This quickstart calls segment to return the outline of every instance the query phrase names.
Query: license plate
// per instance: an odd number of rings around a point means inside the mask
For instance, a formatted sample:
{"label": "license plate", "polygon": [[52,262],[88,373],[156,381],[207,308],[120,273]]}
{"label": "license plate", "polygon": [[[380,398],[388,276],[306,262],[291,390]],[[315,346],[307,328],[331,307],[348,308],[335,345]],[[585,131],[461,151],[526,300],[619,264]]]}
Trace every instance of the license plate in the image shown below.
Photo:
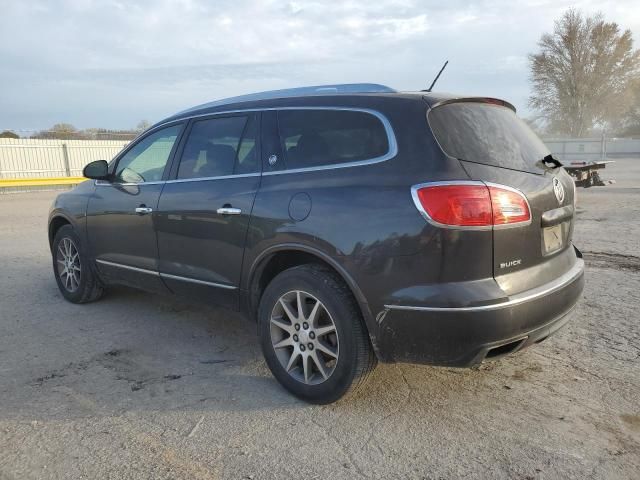
{"label": "license plate", "polygon": [[565,232],[564,223],[553,226],[544,228],[543,229],[543,233],[544,247],[545,255],[556,251],[562,249],[565,243]]}

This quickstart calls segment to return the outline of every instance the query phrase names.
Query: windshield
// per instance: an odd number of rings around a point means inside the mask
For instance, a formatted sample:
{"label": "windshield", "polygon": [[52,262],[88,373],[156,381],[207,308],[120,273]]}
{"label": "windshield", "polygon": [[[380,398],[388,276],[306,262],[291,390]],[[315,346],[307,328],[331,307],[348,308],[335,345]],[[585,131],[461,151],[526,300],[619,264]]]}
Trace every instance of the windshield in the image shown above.
{"label": "windshield", "polygon": [[430,110],[428,117],[430,126],[435,136],[445,153],[462,160],[535,173],[542,173],[543,167],[539,164],[541,160],[550,153],[546,146],[512,110],[504,106],[488,103],[472,102],[449,103]]}

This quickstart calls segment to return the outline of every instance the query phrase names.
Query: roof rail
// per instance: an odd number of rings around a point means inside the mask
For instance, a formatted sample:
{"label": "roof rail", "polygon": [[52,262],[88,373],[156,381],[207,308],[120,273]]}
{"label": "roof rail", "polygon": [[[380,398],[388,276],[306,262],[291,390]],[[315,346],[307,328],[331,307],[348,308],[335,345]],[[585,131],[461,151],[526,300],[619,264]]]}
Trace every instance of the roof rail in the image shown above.
{"label": "roof rail", "polygon": [[366,93],[396,93],[397,91],[387,86],[377,84],[359,83],[357,84],[342,84],[313,86],[267,91],[222,99],[210,102],[190,108],[179,113],[181,114],[199,109],[219,106],[242,102],[302,96],[313,96]]}

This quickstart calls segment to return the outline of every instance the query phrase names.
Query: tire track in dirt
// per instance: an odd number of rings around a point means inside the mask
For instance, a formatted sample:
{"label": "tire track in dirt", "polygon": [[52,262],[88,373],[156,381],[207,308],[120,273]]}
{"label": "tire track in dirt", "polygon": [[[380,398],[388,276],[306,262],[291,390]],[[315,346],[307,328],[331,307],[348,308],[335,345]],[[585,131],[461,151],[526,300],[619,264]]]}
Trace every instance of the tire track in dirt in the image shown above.
{"label": "tire track in dirt", "polygon": [[640,272],[640,257],[632,255],[625,255],[614,253],[605,252],[583,251],[583,257],[586,263],[590,266],[598,268],[604,268],[624,270],[636,272]]}

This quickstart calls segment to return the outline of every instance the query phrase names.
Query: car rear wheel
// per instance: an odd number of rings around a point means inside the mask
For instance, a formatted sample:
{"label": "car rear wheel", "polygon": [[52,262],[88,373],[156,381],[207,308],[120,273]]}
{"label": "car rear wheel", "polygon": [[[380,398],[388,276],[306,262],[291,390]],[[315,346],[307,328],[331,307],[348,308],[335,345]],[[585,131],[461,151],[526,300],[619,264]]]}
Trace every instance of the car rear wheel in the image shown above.
{"label": "car rear wheel", "polygon": [[330,403],[356,391],[364,382],[376,364],[376,358],[372,351],[358,308],[347,286],[332,271],[317,265],[303,265],[286,270],[275,277],[265,290],[260,303],[259,314],[261,345],[267,364],[278,381],[289,391],[298,397],[312,403],[323,404]]}
{"label": "car rear wheel", "polygon": [[65,299],[73,303],[86,303],[97,300],[103,295],[103,288],[95,273],[92,269],[88,258],[82,247],[79,237],[71,225],[65,225],[59,229],[54,238],[52,247],[53,269],[58,287]]}

